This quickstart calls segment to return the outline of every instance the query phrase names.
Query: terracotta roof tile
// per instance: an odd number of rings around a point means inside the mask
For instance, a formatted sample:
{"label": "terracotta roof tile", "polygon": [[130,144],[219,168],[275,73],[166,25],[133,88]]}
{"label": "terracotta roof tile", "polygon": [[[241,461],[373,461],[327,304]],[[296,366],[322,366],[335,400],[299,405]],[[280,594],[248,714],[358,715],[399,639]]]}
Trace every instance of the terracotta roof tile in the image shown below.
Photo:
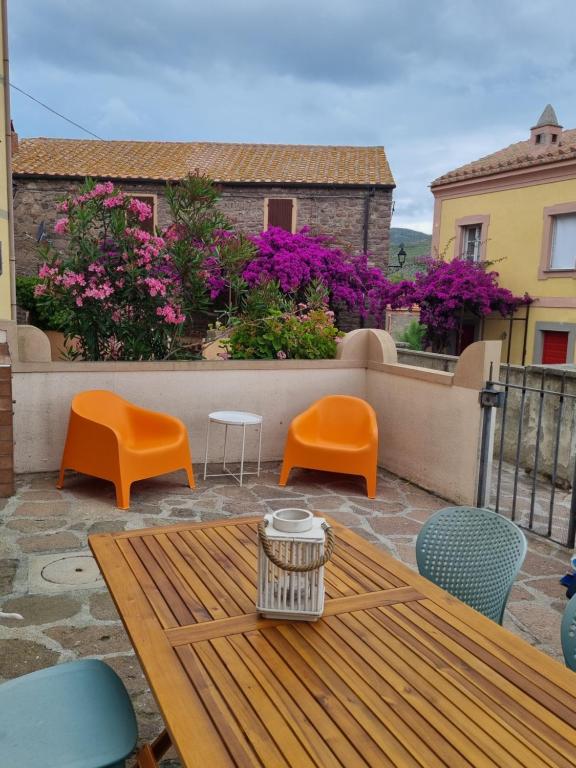
{"label": "terracotta roof tile", "polygon": [[393,185],[394,181],[383,147],[365,147],[246,144],[196,142],[114,141],[35,138],[22,140],[13,160],[14,175],[85,177],[132,179],[177,180],[197,169],[220,182],[246,182],[343,185],[348,184]]}
{"label": "terracotta roof tile", "polygon": [[528,168],[566,160],[576,160],[576,129],[562,131],[560,145],[552,147],[548,146],[534,152],[534,147],[529,140],[515,143],[506,148],[455,169],[435,179],[430,186],[434,187],[465,179],[494,175],[512,169]]}

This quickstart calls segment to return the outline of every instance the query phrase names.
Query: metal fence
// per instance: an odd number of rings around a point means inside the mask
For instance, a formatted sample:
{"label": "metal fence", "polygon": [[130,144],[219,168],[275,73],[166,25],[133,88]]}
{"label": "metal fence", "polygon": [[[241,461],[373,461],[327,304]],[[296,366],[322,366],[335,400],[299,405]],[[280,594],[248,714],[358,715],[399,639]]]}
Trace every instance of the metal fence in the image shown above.
{"label": "metal fence", "polygon": [[566,391],[566,376],[557,376],[554,389],[547,385],[546,372],[542,372],[536,386],[527,384],[526,368],[519,383],[511,383],[507,368],[504,381],[488,381],[480,396],[484,418],[477,503],[505,515],[522,527],[568,547],[574,548],[576,532],[576,471],[574,463],[574,449],[576,442],[576,394]]}

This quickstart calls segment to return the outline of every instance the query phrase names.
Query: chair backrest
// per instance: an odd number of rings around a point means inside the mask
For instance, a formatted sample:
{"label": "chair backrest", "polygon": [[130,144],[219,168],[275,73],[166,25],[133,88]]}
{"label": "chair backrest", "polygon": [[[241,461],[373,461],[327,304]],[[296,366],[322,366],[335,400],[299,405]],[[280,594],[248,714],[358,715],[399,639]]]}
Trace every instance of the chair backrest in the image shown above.
{"label": "chair backrest", "polygon": [[91,420],[119,430],[122,434],[128,434],[131,430],[128,410],[130,403],[115,393],[107,390],[91,390],[81,392],[75,395],[72,402],[72,410],[83,418]]}
{"label": "chair backrest", "polygon": [[320,399],[310,407],[317,412],[319,432],[325,437],[337,441],[350,439],[356,439],[361,436],[365,438],[370,429],[376,428],[376,416],[370,404],[360,398],[343,395],[331,395]]}
{"label": "chair backrest", "polygon": [[494,512],[484,509],[465,507],[450,507],[437,511],[423,526],[417,538],[416,551],[419,572],[424,576],[488,617],[501,624],[510,591],[526,554],[527,544],[524,534],[514,523]]}
{"label": "chair backrest", "polygon": [[576,594],[569,601],[564,611],[561,628],[561,640],[564,657],[566,665],[572,670],[576,671]]}

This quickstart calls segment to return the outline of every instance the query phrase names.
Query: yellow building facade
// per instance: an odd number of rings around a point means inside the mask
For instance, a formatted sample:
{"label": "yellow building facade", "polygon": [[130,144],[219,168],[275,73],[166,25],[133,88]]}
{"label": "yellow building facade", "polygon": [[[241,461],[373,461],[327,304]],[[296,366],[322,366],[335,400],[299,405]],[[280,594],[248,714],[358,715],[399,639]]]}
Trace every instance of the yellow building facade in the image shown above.
{"label": "yellow building facade", "polygon": [[448,258],[459,257],[488,262],[488,269],[499,272],[499,284],[517,295],[529,294],[534,300],[528,311],[519,309],[513,322],[493,316],[477,322],[474,331],[475,338],[502,339],[504,359],[512,363],[576,363],[576,131],[562,131],[551,108],[547,107],[529,139],[449,173],[432,183],[435,200],[433,251]]}
{"label": "yellow building facade", "polygon": [[6,0],[0,0],[0,44],[1,48],[0,55],[0,320],[16,320],[15,311],[15,283],[12,214],[11,151],[11,132],[9,86],[8,46],[7,41],[7,23]]}

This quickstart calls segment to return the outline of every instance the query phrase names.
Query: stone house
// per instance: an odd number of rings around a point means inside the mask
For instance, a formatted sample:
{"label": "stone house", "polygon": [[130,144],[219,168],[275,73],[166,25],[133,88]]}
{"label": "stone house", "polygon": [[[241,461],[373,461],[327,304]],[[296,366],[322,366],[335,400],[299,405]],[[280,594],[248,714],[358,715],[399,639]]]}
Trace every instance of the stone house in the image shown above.
{"label": "stone house", "polygon": [[165,226],[168,213],[164,193],[166,182],[174,182],[197,170],[212,177],[221,187],[220,208],[238,228],[248,233],[256,233],[274,225],[293,231],[307,225],[312,232],[331,234],[341,246],[354,252],[366,250],[371,252],[374,263],[382,267],[387,265],[392,196],[395,185],[383,147],[354,147],[192,142],[116,141],[33,138],[18,142],[13,162],[14,208],[14,228],[17,274],[35,274],[38,266],[37,241],[46,236],[58,246],[58,238],[53,232],[57,201],[76,188],[86,177],[117,182],[122,189],[153,205],[155,225]]}

